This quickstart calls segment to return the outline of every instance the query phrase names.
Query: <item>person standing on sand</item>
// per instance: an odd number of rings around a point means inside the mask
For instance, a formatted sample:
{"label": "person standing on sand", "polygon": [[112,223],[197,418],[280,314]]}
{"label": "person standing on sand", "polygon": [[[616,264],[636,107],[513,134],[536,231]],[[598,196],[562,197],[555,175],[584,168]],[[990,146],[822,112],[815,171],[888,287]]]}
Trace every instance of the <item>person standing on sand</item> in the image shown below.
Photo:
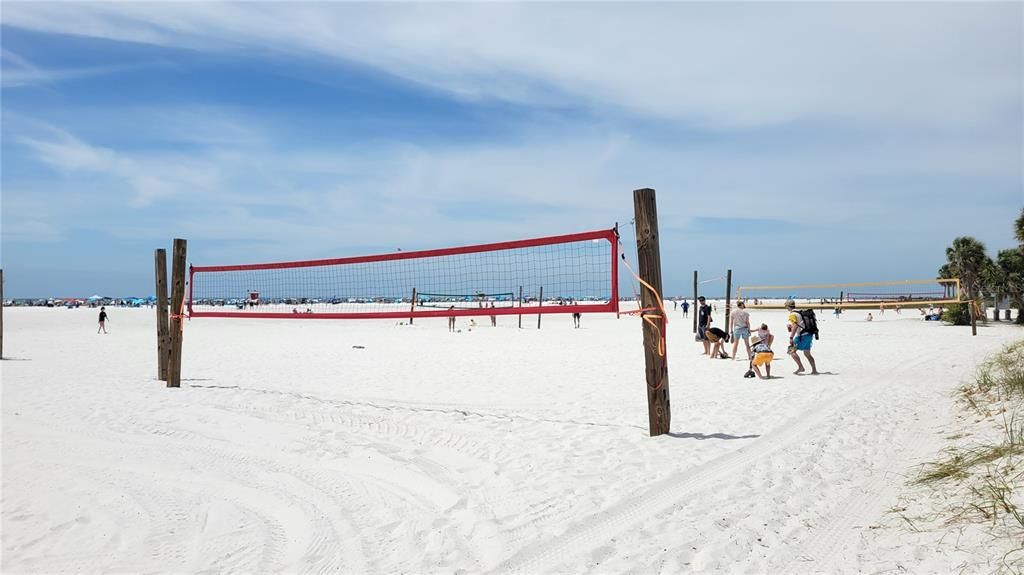
{"label": "person standing on sand", "polygon": [[102,333],[106,334],[105,324],[108,319],[108,315],[105,311],[105,307],[101,307],[98,320],[99,327],[98,328],[97,334]]}
{"label": "person standing on sand", "polygon": [[795,302],[792,300],[788,300],[785,305],[789,315],[788,319],[789,343],[788,353],[797,364],[797,369],[793,374],[799,374],[804,373],[805,369],[798,355],[801,350],[811,366],[811,375],[817,375],[816,364],[814,359],[810,352],[814,336],[810,333],[803,333],[804,329],[804,323],[800,313],[795,308]]}
{"label": "person standing on sand", "polygon": [[[490,316],[491,323],[492,327],[496,327],[496,315],[493,315],[493,312]],[[491,302],[489,307],[493,309],[494,307],[495,309],[495,303]]]}
{"label": "person standing on sand", "polygon": [[748,355],[748,360],[752,359],[750,343],[750,317],[745,308],[745,302],[739,300],[736,305],[738,309],[732,313],[730,317],[732,338],[733,339],[732,356],[736,360],[738,345],[742,338]]}
{"label": "person standing on sand", "polygon": [[682,304],[683,313],[683,317],[688,317],[688,313],[690,305],[688,301],[684,300]]}
{"label": "person standing on sand", "polygon": [[699,308],[698,309],[698,329],[697,333],[698,341],[703,341],[704,355],[710,355],[710,343],[706,336],[706,331],[710,326],[712,319],[711,313],[712,309],[710,305],[706,304],[704,296],[698,297]]}
{"label": "person standing on sand", "polygon": [[[449,332],[454,332],[455,330],[456,317],[452,314],[448,319],[448,324]],[[450,311],[454,311],[455,307],[453,305],[448,308]]]}
{"label": "person standing on sand", "polygon": [[[572,316],[574,324],[574,328],[580,328],[581,313],[577,310],[574,309]],[[575,308],[577,304],[574,304],[574,308]]]}

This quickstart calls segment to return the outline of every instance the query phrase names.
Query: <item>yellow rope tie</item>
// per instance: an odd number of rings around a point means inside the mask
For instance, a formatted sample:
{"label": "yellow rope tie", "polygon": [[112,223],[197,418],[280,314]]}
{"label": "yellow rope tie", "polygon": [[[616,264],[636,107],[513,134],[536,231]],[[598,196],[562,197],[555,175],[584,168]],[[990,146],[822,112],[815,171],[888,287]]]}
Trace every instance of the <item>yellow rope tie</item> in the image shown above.
{"label": "yellow rope tie", "polygon": [[[657,304],[656,307],[641,308],[633,311],[621,312],[627,315],[634,315],[639,314],[643,320],[655,330],[658,342],[655,350],[659,357],[665,358],[666,348],[666,337],[668,317],[663,300],[657,290],[647,282],[642,279],[629,265],[627,260],[623,257],[623,262],[629,272],[641,285],[649,290],[653,295]],[[655,386],[647,385],[653,390],[661,389],[665,382],[665,370],[663,369]],[[639,295],[634,288],[634,293],[640,301]],[[648,313],[660,311],[660,314]]]}

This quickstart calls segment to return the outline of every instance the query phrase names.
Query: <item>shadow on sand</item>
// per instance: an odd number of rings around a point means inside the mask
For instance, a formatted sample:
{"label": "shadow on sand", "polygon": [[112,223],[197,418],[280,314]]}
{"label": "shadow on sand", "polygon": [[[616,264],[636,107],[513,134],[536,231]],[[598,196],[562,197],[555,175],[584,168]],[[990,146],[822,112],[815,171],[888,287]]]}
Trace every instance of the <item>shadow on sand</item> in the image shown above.
{"label": "shadow on sand", "polygon": [[758,438],[761,435],[746,435],[738,436],[721,433],[706,434],[685,432],[681,433],[677,432],[671,432],[666,435],[677,438],[702,440],[713,439],[729,440],[746,439]]}

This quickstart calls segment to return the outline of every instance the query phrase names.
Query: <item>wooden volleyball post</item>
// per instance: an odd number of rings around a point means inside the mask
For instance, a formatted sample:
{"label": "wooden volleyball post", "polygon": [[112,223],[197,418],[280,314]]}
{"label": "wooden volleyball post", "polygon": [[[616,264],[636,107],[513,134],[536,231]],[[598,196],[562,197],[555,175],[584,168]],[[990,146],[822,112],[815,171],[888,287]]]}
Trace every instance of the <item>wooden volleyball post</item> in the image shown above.
{"label": "wooden volleyball post", "polygon": [[4,359],[3,358],[3,291],[3,271],[4,270],[0,269],[0,360]]}
{"label": "wooden volleyball post", "polygon": [[183,310],[185,294],[185,274],[187,242],[183,239],[174,239],[173,246],[173,261],[171,293],[170,349],[168,371],[167,387],[180,387],[183,326]]}
{"label": "wooden volleyball post", "polygon": [[[615,237],[617,240],[620,238],[619,233],[619,223],[615,221],[615,225],[614,229],[615,233]],[[619,256],[619,251],[617,248],[620,243],[617,243],[616,247],[614,251],[613,257],[616,261]],[[620,319],[621,316],[619,308],[618,302],[616,302],[616,319]],[[613,285],[617,285],[618,281],[617,273],[615,276],[617,277],[613,277]],[[617,294],[614,298],[618,299]]]}
{"label": "wooden volleyball post", "polygon": [[[518,302],[520,310],[523,306],[523,286],[519,286],[519,293]],[[522,327],[522,313],[518,313],[518,328],[521,329]]]}
{"label": "wooden volleyball post", "polygon": [[[540,286],[539,290],[538,309],[540,309],[543,305],[543,286]],[[542,314],[538,313],[537,324],[538,331],[541,327],[541,320],[543,316]]]}
{"label": "wooden volleyball post", "polygon": [[730,296],[731,298],[732,273],[732,269],[727,270],[726,283],[726,294],[725,319],[723,329],[727,332],[729,332],[729,325],[731,311],[730,308],[731,303]]}
{"label": "wooden volleyball post", "polygon": [[646,319],[642,323],[645,360],[650,437],[669,433],[671,419],[668,376],[666,351],[662,346],[665,334],[659,331],[665,329],[667,318],[662,317],[665,312],[659,300],[662,293],[662,281],[655,190],[648,188],[634,190],[635,224],[637,247],[638,272],[642,281],[647,283],[653,290],[643,285],[640,290],[640,307],[643,311],[640,316],[657,316],[652,323]]}
{"label": "wooden volleyball post", "polygon": [[[413,314],[415,311],[417,292],[415,286],[412,290],[411,305],[410,314]],[[413,316],[411,315],[409,319],[409,324],[413,326]]]}
{"label": "wooden volleyball post", "polygon": [[158,372],[158,379],[162,381],[168,381],[168,367],[170,351],[170,339],[168,309],[166,251],[158,248],[155,252],[155,279],[157,334]]}
{"label": "wooden volleyball post", "polygon": [[693,324],[693,333],[697,333],[698,321],[698,271],[694,269],[693,276],[693,302],[692,306],[693,318],[692,322]]}
{"label": "wooden volleyball post", "polygon": [[977,304],[975,299],[973,299],[973,293],[972,298],[969,302],[970,322],[972,336],[976,336],[977,334],[976,315],[977,317],[976,310]]}

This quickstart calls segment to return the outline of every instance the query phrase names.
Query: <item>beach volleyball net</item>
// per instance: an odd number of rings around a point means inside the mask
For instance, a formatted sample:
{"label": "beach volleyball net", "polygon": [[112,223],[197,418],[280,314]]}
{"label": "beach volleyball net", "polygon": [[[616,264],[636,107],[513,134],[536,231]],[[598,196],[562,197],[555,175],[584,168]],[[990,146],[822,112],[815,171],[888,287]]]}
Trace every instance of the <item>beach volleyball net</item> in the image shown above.
{"label": "beach volleyball net", "polygon": [[737,300],[743,300],[748,308],[783,309],[786,300],[792,299],[799,307],[812,308],[829,308],[840,307],[844,309],[892,307],[923,307],[947,305],[961,302],[960,279],[910,280],[832,284],[779,285],[771,286],[742,286],[737,289]]}
{"label": "beach volleyball net", "polygon": [[617,231],[611,229],[549,237],[449,248],[330,259],[235,265],[196,266],[190,267],[187,306],[189,317],[321,319],[369,319],[570,313],[616,312],[618,308],[617,267]]}

